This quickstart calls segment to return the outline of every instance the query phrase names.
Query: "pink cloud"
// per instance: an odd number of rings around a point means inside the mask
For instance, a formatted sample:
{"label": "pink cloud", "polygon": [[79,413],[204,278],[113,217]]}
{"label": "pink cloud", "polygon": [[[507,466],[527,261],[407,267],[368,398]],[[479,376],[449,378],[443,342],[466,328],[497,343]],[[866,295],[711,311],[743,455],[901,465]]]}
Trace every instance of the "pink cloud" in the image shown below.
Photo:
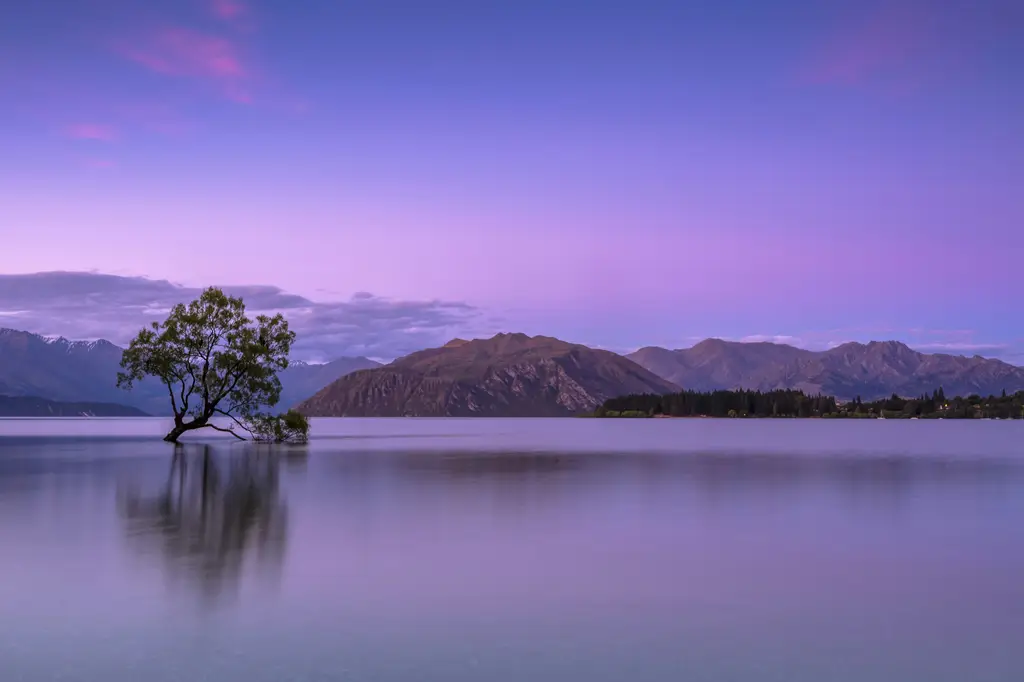
{"label": "pink cloud", "polygon": [[212,0],[211,5],[211,9],[214,14],[220,18],[228,21],[239,19],[247,13],[247,7],[239,0]]}
{"label": "pink cloud", "polygon": [[874,78],[888,76],[914,66],[935,40],[935,26],[926,10],[914,10],[906,5],[888,4],[884,10],[877,12],[861,21],[852,22],[827,39],[803,70],[803,80],[815,84],[857,85]]}
{"label": "pink cloud", "polygon": [[85,162],[87,167],[95,169],[108,169],[116,167],[116,162],[108,159],[90,159]]}
{"label": "pink cloud", "polygon": [[1009,349],[1009,345],[1004,343],[961,343],[931,342],[914,344],[914,347],[920,350],[943,352],[976,352],[981,353],[985,352],[989,353],[1000,352]]}
{"label": "pink cloud", "polygon": [[82,122],[71,124],[65,127],[64,131],[67,136],[74,139],[87,140],[110,141],[116,138],[116,132],[111,126],[94,123]]}
{"label": "pink cloud", "polygon": [[[114,51],[130,61],[160,75],[204,82],[227,100],[246,105],[259,104],[301,114],[309,107],[308,103],[274,90],[273,82],[268,84],[266,75],[253,67],[252,55],[247,52],[244,37],[206,32],[178,26],[173,26],[150,32],[133,41],[114,46]],[[242,7],[227,12],[244,12],[244,18],[249,16],[249,9],[234,0],[230,0],[232,7]]]}
{"label": "pink cloud", "polygon": [[136,46],[125,51],[125,56],[153,71],[166,75],[230,80],[246,77],[247,71],[235,43],[227,39],[187,29],[174,27],[160,31],[142,46]]}
{"label": "pink cloud", "polygon": [[237,43],[227,38],[178,27],[170,27],[159,31],[144,41],[120,50],[126,58],[156,73],[169,76],[202,80],[215,84],[225,98],[240,103],[252,103],[252,98],[247,86],[252,74],[244,59]]}

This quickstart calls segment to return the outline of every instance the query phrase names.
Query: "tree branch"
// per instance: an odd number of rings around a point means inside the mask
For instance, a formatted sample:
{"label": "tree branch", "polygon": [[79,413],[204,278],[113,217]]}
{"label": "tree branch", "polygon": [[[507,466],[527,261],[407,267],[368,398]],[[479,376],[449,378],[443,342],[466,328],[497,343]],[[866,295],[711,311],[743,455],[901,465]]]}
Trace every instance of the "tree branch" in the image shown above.
{"label": "tree branch", "polygon": [[197,381],[196,376],[195,369],[192,365],[190,352],[186,351],[184,358],[184,362],[187,375],[191,380],[186,394],[185,389],[185,376],[182,377],[182,406],[183,412],[187,410],[189,400],[195,390]]}
{"label": "tree branch", "polygon": [[228,428],[219,427],[213,424],[208,423],[199,428],[207,427],[211,428],[217,431],[228,433],[232,435],[237,439],[243,441],[247,439],[239,435],[232,430]]}
{"label": "tree branch", "polygon": [[252,435],[252,431],[243,423],[233,415],[226,411],[222,410],[218,408],[214,408],[214,412],[230,418],[233,421],[241,428]]}
{"label": "tree branch", "polygon": [[176,418],[184,417],[184,413],[179,413],[173,390],[170,382],[165,382],[166,387],[167,386],[172,405],[172,410]]}
{"label": "tree branch", "polygon": [[[223,390],[216,395],[212,404],[214,407],[218,404],[234,390],[240,379],[247,373],[243,370],[236,375],[235,375],[231,384],[226,390]],[[240,359],[226,375],[226,378],[231,377],[231,372],[233,372],[242,364]]]}
{"label": "tree branch", "polygon": [[[188,413],[188,401],[191,395],[191,388],[186,394],[186,377],[184,376],[180,379],[181,387],[179,393],[180,393],[182,413]],[[194,387],[194,377],[192,383]]]}
{"label": "tree branch", "polygon": [[214,349],[223,335],[219,329],[211,333],[203,359],[202,383],[204,412],[210,408],[209,394],[208,375],[210,364],[210,359]]}
{"label": "tree branch", "polygon": [[[172,403],[172,409],[176,415],[183,416],[187,414],[187,402],[183,401],[180,412],[178,411],[172,386],[172,382],[167,380],[167,377],[163,377],[164,381],[168,388]],[[183,397],[185,382],[185,376],[178,373],[172,361],[165,373],[175,381],[180,381],[182,385],[181,392]]]}

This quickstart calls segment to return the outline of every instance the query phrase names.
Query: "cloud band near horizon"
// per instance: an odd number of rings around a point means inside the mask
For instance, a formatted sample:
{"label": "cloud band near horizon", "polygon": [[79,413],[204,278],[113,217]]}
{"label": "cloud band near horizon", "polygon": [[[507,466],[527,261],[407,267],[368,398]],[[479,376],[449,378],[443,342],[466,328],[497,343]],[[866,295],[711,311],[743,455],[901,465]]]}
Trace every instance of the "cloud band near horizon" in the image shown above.
{"label": "cloud band near horizon", "polygon": [[[364,356],[389,360],[426,347],[439,345],[478,326],[480,311],[464,302],[391,300],[359,292],[346,301],[322,302],[291,294],[272,285],[224,286],[225,293],[243,298],[249,315],[283,313],[298,336],[292,354],[296,359],[316,362],[327,361],[343,356]],[[163,319],[174,305],[190,301],[202,293],[200,288],[182,286],[163,280],[79,272],[51,272],[20,275],[0,275],[0,326],[51,336],[62,336],[76,340],[104,339],[123,346],[144,326]]]}
{"label": "cloud band near horizon", "polygon": [[[361,291],[342,301],[317,301],[287,292],[273,285],[235,285],[222,287],[227,293],[244,298],[249,315],[282,312],[297,335],[293,355],[297,360],[321,362],[344,356],[365,356],[386,361],[458,338],[486,337],[502,331],[515,332],[519,323],[491,314],[466,302],[431,300],[414,301],[392,300]],[[201,288],[178,285],[165,280],[85,272],[46,272],[0,276],[0,326],[46,335],[81,340],[104,339],[123,346],[143,327],[164,318],[174,304],[188,302],[201,294]],[[850,328],[783,334],[720,335],[715,333],[686,337],[675,343],[646,343],[641,339],[631,348],[601,343],[602,339],[563,339],[626,354],[647,344],[679,349],[712,337],[748,343],[761,342],[782,343],[812,350],[824,350],[848,341],[900,340],[922,352],[989,356],[1024,365],[1023,340],[1000,342],[978,341],[973,330]]]}

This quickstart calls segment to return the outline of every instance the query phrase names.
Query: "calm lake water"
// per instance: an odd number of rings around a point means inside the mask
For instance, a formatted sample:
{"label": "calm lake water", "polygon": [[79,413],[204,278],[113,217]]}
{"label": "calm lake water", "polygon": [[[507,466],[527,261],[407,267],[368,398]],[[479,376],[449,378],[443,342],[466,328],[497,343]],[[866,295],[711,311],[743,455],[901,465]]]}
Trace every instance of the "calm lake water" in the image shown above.
{"label": "calm lake water", "polygon": [[220,439],[174,447],[159,441],[162,420],[0,420],[0,680],[110,682],[343,680],[534,681],[1020,682],[1024,677],[1024,422],[872,422],[685,420],[317,420],[307,448],[256,448]]}

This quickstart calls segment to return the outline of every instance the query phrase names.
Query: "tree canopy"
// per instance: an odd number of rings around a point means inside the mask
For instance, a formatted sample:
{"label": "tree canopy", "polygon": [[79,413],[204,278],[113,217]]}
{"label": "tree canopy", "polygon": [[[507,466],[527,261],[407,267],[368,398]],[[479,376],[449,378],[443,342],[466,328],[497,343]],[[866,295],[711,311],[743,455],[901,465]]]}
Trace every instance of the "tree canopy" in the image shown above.
{"label": "tree canopy", "polygon": [[308,427],[304,417],[289,411],[287,429],[275,427],[274,421],[286,418],[261,414],[261,408],[277,405],[282,387],[276,373],[287,368],[290,349],[295,337],[283,315],[247,317],[243,299],[226,295],[222,290],[211,286],[190,304],[177,304],[162,323],[155,322],[140,331],[123,354],[117,383],[119,387],[130,390],[135,382],[147,376],[155,376],[166,386],[174,418],[174,426],[164,439],[174,443],[186,431],[207,428],[228,433],[245,440],[240,430],[260,439],[266,439],[267,434],[289,434],[283,440],[304,440]]}
{"label": "tree canopy", "polygon": [[807,395],[800,391],[783,389],[770,391],[722,390],[708,392],[688,391],[664,395],[640,394],[617,397],[605,401],[593,415],[600,417],[647,417],[662,416],[685,417],[796,417],[849,418],[929,418],[962,419],[986,418],[1007,419],[1024,418],[1024,391],[1009,395],[1004,390],[1001,396],[981,397],[977,395],[947,398],[941,387],[931,393],[915,398],[904,398],[894,394],[888,398],[866,402],[859,397],[852,401],[841,403],[831,396]]}

